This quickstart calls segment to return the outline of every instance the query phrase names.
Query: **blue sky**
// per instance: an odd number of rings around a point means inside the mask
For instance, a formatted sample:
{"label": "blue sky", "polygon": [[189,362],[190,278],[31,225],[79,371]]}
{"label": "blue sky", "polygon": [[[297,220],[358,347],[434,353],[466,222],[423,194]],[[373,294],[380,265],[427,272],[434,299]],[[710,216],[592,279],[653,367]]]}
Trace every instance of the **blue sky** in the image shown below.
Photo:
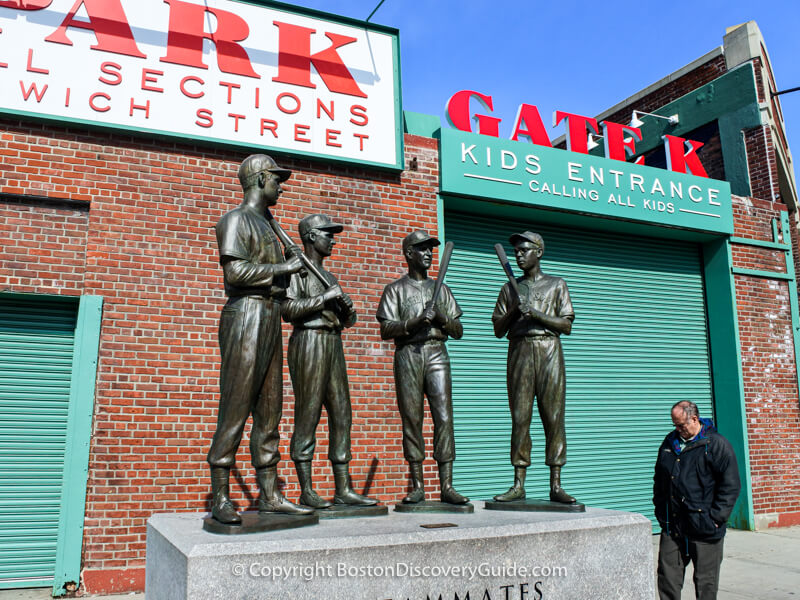
{"label": "blue sky", "polygon": [[[458,90],[471,89],[494,96],[495,115],[503,118],[500,135],[507,138],[519,103],[536,104],[548,126],[553,109],[594,116],[722,44],[725,28],[755,19],[765,39],[779,90],[800,86],[800,0],[672,0],[668,2],[613,0],[589,2],[585,0],[497,0],[491,2],[440,0],[386,0],[371,21],[399,28],[404,109],[439,116],[445,126],[444,109],[447,99]],[[371,13],[380,0],[295,0],[294,4],[363,20]],[[780,96],[790,144],[796,163],[800,158],[800,91]],[[564,132],[564,124],[549,131],[553,139]]]}

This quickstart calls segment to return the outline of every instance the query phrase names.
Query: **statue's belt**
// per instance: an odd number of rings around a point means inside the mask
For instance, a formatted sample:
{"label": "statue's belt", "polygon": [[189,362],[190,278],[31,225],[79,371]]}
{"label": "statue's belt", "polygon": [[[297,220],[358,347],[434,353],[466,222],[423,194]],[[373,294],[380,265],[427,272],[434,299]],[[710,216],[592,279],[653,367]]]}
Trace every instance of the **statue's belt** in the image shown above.
{"label": "statue's belt", "polygon": [[435,338],[433,339],[429,339],[417,341],[413,341],[400,343],[397,344],[397,349],[399,349],[410,346],[439,345],[445,343],[446,339],[439,339]]}
{"label": "statue's belt", "polygon": [[309,332],[318,334],[323,335],[340,335],[340,330],[336,329],[331,329],[322,327],[318,328],[313,328],[299,327],[295,326],[293,331],[293,335],[297,333],[305,332]]}

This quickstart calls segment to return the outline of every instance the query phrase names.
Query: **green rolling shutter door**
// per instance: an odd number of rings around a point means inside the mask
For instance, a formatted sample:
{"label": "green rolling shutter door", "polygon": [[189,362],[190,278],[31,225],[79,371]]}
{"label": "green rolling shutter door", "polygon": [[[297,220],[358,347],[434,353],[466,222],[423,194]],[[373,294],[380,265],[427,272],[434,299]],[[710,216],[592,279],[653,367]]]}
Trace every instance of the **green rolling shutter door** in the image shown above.
{"label": "green rolling shutter door", "polygon": [[60,511],[77,309],[77,303],[45,300],[24,300],[0,297],[0,588],[50,585],[54,577]]}
{"label": "green rolling shutter door", "polygon": [[[506,490],[514,477],[509,457],[510,423],[505,376],[507,341],[494,338],[491,317],[498,291],[506,279],[494,252],[494,243],[502,241],[519,276],[508,237],[512,233],[529,229],[543,234],[546,245],[542,271],[567,279],[577,317],[571,335],[562,337],[567,373],[567,410],[568,463],[562,474],[565,489],[587,505],[639,512],[652,518],[652,471],[659,444],[672,427],[669,412],[672,403],[685,398],[697,402],[702,416],[712,416],[712,398],[700,247],[690,243],[563,228],[449,212],[445,216],[445,236],[456,244],[447,280],[464,312],[464,338],[448,343],[452,363],[457,454],[455,478],[460,490],[478,500]],[[547,498],[549,482],[543,456],[543,433],[535,409],[532,426],[533,452],[527,487],[529,497]]]}

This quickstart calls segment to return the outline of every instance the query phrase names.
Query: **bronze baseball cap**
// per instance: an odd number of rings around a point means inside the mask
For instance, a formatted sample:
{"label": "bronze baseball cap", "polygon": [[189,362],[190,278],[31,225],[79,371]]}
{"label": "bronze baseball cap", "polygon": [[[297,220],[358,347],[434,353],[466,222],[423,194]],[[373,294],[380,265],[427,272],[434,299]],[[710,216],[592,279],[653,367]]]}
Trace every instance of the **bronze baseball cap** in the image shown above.
{"label": "bronze baseball cap", "polygon": [[540,248],[544,248],[543,238],[538,234],[530,231],[526,231],[521,233],[516,233],[510,236],[509,240],[512,245],[515,246],[522,241],[526,241],[532,243]]}
{"label": "bronze baseball cap", "polygon": [[405,237],[402,243],[402,248],[404,253],[410,246],[426,243],[434,247],[440,245],[440,241],[436,238],[431,236],[426,232],[422,230],[415,230]]}
{"label": "bronze baseball cap", "polygon": [[298,228],[301,237],[305,236],[310,230],[315,229],[329,231],[333,233],[339,233],[344,229],[343,225],[333,223],[329,216],[322,214],[313,214],[303,218],[299,223]]}

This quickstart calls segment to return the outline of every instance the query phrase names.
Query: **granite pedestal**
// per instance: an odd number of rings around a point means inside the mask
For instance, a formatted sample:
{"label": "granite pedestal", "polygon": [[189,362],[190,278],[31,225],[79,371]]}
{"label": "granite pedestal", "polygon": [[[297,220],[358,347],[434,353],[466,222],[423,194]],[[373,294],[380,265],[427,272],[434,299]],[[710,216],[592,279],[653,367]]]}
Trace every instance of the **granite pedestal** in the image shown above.
{"label": "granite pedestal", "polygon": [[[149,519],[147,535],[146,600],[264,599],[275,600],[423,600],[440,597],[444,600],[498,598],[505,600],[571,600],[597,598],[650,600],[654,597],[653,558],[650,521],[638,514],[589,508],[583,513],[543,513],[491,511],[475,506],[475,514],[436,514],[393,513],[381,518],[324,519],[317,526],[242,536],[218,536],[202,530],[202,514],[156,514]],[[457,527],[426,527],[444,520]]]}

